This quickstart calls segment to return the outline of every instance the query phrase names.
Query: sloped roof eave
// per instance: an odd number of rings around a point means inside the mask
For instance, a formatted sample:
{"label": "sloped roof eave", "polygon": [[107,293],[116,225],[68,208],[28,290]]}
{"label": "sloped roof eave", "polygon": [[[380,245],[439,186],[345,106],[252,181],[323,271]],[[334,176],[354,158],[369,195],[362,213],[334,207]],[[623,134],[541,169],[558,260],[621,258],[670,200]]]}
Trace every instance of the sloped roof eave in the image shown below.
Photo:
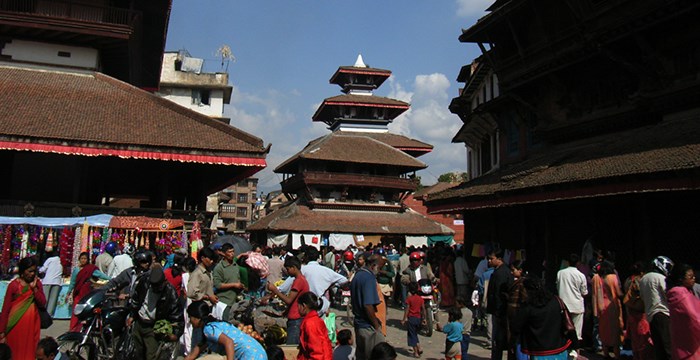
{"label": "sloped roof eave", "polygon": [[70,155],[86,156],[90,157],[97,156],[103,156],[136,159],[158,160],[220,165],[253,166],[262,168],[266,167],[266,161],[264,157],[248,156],[244,154],[215,155],[192,152],[188,153],[184,152],[177,152],[152,149],[121,149],[117,147],[107,145],[98,147],[92,146],[77,146],[65,145],[65,143],[56,143],[21,141],[4,141],[0,140],[0,150],[24,151]]}
{"label": "sloped roof eave", "polygon": [[563,200],[569,198],[603,196],[630,193],[692,189],[698,188],[697,177],[700,170],[700,120],[690,117],[685,119],[663,121],[656,124],[559,145],[544,150],[519,163],[503,167],[494,172],[432,195],[426,205],[433,211],[438,208],[443,209],[453,206],[464,208],[469,207],[469,203],[484,203],[483,207],[501,206],[499,204]]}
{"label": "sloped roof eave", "polygon": [[[33,69],[11,65],[1,65],[0,71],[0,104],[0,141],[15,142],[20,144],[4,144],[8,148],[31,151],[37,150],[44,145],[54,146],[51,150],[63,151],[65,146],[82,148],[77,153],[88,156],[105,149],[127,151],[113,156],[137,157],[132,152],[146,152],[201,156],[264,158],[267,152],[262,139],[246,132],[100,73],[73,72],[60,69]],[[25,143],[34,143],[38,148],[23,148]]]}
{"label": "sloped roof eave", "polygon": [[293,202],[279,209],[249,226],[247,230],[253,232],[263,231],[274,232],[307,232],[338,233],[367,234],[402,235],[447,235],[454,234],[453,230],[424,216],[412,211],[401,213],[392,213],[365,211],[335,210],[313,210],[304,205]]}

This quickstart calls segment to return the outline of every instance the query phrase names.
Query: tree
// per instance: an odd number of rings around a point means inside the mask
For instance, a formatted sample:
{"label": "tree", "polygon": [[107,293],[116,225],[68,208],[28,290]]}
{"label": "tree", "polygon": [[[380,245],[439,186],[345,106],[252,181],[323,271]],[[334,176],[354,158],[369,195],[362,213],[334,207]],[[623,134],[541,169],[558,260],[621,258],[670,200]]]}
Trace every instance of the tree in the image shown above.
{"label": "tree", "polygon": [[450,173],[445,173],[439,176],[437,180],[439,181],[437,182],[446,182],[451,183],[456,182],[460,182],[468,180],[468,174],[465,172],[460,173],[456,172],[448,172]]}

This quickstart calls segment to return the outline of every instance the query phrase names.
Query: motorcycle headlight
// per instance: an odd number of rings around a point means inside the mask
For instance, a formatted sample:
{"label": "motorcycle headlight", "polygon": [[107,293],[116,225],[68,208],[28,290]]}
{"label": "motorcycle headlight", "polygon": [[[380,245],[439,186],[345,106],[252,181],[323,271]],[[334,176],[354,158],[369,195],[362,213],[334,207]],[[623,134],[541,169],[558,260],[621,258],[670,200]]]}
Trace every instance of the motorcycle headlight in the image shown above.
{"label": "motorcycle headlight", "polygon": [[422,293],[426,294],[430,294],[432,291],[432,286],[428,285],[423,285],[425,286],[421,286],[421,289]]}
{"label": "motorcycle headlight", "polygon": [[86,305],[87,304],[78,304],[76,305],[75,305],[73,313],[77,316],[80,316],[84,309],[85,309]]}

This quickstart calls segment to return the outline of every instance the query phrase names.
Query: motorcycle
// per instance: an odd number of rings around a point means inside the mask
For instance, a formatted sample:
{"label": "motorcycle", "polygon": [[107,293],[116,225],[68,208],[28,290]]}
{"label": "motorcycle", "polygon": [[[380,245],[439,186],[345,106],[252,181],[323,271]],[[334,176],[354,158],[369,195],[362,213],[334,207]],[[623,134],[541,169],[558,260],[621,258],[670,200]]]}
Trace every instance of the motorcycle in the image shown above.
{"label": "motorcycle", "polygon": [[118,299],[116,294],[110,293],[103,289],[95,289],[88,293],[75,305],[73,313],[82,324],[82,329],[78,332],[70,331],[60,335],[57,339],[60,351],[65,353],[72,359],[90,360],[103,359],[114,359],[117,354],[130,354],[129,349],[123,348],[123,339],[126,327],[126,322],[129,312],[127,308],[113,305]]}
{"label": "motorcycle", "polygon": [[426,323],[419,331],[420,334],[427,337],[431,337],[434,329],[438,321],[437,316],[439,309],[439,305],[441,301],[441,295],[437,287],[428,279],[422,279],[418,281],[420,297],[423,298],[426,311]]}

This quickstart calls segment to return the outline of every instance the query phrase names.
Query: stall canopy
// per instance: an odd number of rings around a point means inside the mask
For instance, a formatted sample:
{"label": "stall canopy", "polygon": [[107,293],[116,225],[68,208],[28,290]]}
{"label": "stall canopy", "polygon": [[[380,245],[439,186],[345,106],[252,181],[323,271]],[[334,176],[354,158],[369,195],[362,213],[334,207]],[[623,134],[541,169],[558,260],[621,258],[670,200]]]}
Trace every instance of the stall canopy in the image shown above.
{"label": "stall canopy", "polygon": [[445,243],[446,245],[450,245],[454,242],[453,235],[430,235],[432,236],[428,236],[428,246],[431,246],[437,243]]}
{"label": "stall canopy", "polygon": [[329,234],[329,245],[334,247],[335,249],[342,250],[346,249],[350,246],[355,244],[353,234]]}
{"label": "stall canopy", "polygon": [[409,247],[413,246],[414,247],[418,247],[427,246],[428,242],[428,240],[427,236],[406,236],[406,246]]}
{"label": "stall canopy", "polygon": [[108,227],[113,217],[112,215],[105,214],[96,215],[83,217],[0,217],[0,224],[7,225],[29,225],[49,227],[82,226],[87,222],[88,226],[101,227]]}

